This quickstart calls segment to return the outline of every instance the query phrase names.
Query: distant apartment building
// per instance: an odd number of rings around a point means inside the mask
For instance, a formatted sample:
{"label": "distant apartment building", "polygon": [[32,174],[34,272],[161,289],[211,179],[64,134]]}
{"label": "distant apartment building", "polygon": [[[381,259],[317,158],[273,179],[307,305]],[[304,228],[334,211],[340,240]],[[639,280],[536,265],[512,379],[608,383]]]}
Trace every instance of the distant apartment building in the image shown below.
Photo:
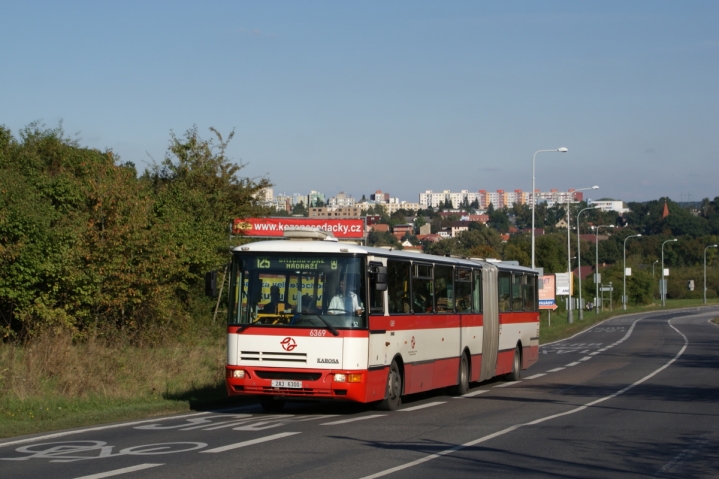
{"label": "distant apartment building", "polygon": [[479,190],[479,202],[480,209],[485,210],[492,204],[495,209],[500,209],[506,207],[510,208],[514,206],[515,203],[524,204],[528,202],[531,195],[520,190],[515,190],[510,192],[503,190],[498,190],[495,192],[488,192],[485,190]]}
{"label": "distant apartment building", "polygon": [[[494,192],[483,190],[472,192],[465,190],[454,192],[447,190],[436,192],[429,190],[419,194],[419,204],[421,209],[436,208],[441,204],[451,203],[453,208],[461,208],[463,204],[471,204],[476,200],[480,210],[486,210],[491,203],[495,209],[510,208],[517,204],[532,204],[532,193],[517,189],[512,191],[498,190]],[[583,194],[573,189],[563,192],[553,189],[545,192],[536,190],[537,202],[546,202],[551,205],[558,203],[579,202],[583,200]]]}
{"label": "distant apartment building", "polygon": [[631,211],[625,207],[623,201],[617,200],[599,200],[595,201],[590,199],[587,203],[591,206],[598,206],[601,211],[605,212],[610,211],[614,211],[621,214]]}
{"label": "distant apartment building", "polygon": [[359,206],[349,206],[347,207],[310,207],[308,210],[310,218],[353,218],[362,217],[363,211]]}
{"label": "distant apartment building", "polygon": [[274,195],[272,188],[262,188],[254,195],[255,199],[261,202],[266,203],[272,203]]}
{"label": "distant apartment building", "polygon": [[339,192],[335,197],[330,197],[327,203],[329,207],[352,207],[356,205],[356,200],[352,197],[343,192]]}
{"label": "distant apartment building", "polygon": [[409,211],[417,211],[420,209],[420,205],[417,203],[412,203],[400,201],[396,198],[391,198],[389,203],[378,202],[372,201],[360,203],[356,204],[364,211],[368,210],[370,207],[374,207],[378,206],[382,208],[390,215],[402,209]]}
{"label": "distant apartment building", "polygon": [[267,204],[277,210],[282,210],[288,212],[286,213],[291,213],[293,208],[292,197],[283,194],[279,194],[273,197],[273,200]]}
{"label": "distant apartment building", "polygon": [[311,190],[307,198],[308,198],[307,206],[308,204],[311,208],[312,206],[316,206],[320,203],[324,205],[325,203],[325,196],[323,193],[313,190]]}
{"label": "distant apartment building", "polygon": [[447,204],[448,200],[452,204],[453,208],[460,208],[463,203],[470,204],[479,199],[478,193],[466,190],[462,190],[459,192],[451,192],[450,190],[446,190],[436,193],[431,190],[429,190],[419,194],[419,204],[421,209],[426,209],[430,207],[435,208],[442,204]]}
{"label": "distant apartment building", "polygon": [[370,200],[376,203],[389,203],[390,201],[390,194],[388,193],[384,193],[380,190],[377,190],[376,192],[370,195]]}
{"label": "distant apartment building", "polygon": [[[542,192],[537,189],[537,202],[546,202],[548,206],[553,206],[557,204],[576,203],[583,201],[583,193],[579,192],[574,189],[570,189],[566,192],[563,192],[553,189],[548,192]],[[531,197],[530,199],[530,205],[531,203]]]}

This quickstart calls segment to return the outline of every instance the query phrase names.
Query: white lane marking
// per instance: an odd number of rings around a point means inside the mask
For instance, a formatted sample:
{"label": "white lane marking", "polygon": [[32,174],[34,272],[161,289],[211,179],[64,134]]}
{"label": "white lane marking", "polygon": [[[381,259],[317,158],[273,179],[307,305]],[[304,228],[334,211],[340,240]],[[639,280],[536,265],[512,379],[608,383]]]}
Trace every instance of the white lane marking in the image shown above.
{"label": "white lane marking", "polygon": [[587,356],[578,360],[581,362],[582,361],[586,361],[592,359],[592,357],[591,356]]}
{"label": "white lane marking", "polygon": [[566,367],[572,367],[577,365],[581,363],[577,362],[573,362],[568,364],[567,363]]}
{"label": "white lane marking", "polygon": [[398,412],[406,412],[413,411],[439,405],[447,403],[445,402],[433,402],[431,403],[423,404],[421,405],[408,408],[399,410]]}
{"label": "white lane marking", "polygon": [[218,453],[227,451],[273,440],[278,439],[289,436],[300,434],[300,432],[286,432],[251,440],[242,442],[228,445],[212,449],[201,451],[199,452],[203,453]]}
{"label": "white lane marking", "polygon": [[684,345],[674,358],[669,361],[664,365],[643,378],[610,395],[590,402],[586,404],[562,413],[556,414],[542,418],[526,423],[514,425],[507,428],[460,445],[445,450],[438,453],[429,455],[414,461],[366,476],[360,479],[374,479],[424,463],[429,461],[487,441],[496,437],[498,437],[523,427],[536,425],[557,418],[573,414],[584,410],[603,402],[614,398],[621,395],[640,384],[650,379],[667,368],[677,360],[684,352],[688,346],[688,339],[670,323],[668,325],[684,338]]}
{"label": "white lane marking", "polygon": [[495,388],[502,388],[510,386],[522,382],[520,381],[511,381],[492,387]]}
{"label": "white lane marking", "polygon": [[566,368],[564,367],[557,367],[559,368],[555,368],[551,370],[546,371],[549,373],[556,372],[557,372],[562,370]]}
{"label": "white lane marking", "polygon": [[0,443],[0,447],[20,444],[37,441],[57,438],[75,434],[105,430],[110,429],[154,422],[163,421],[210,414],[212,412],[203,412],[198,413],[160,418],[124,423],[102,426],[90,428],[68,431],[56,433],[8,442]]}
{"label": "white lane marking", "polygon": [[380,414],[376,415],[371,415],[348,419],[336,421],[325,423],[319,424],[322,425],[335,425],[349,423],[353,422],[358,421],[382,417],[386,416],[386,414]]}
{"label": "white lane marking", "polygon": [[163,464],[151,464],[142,464],[125,468],[109,471],[104,472],[90,475],[82,476],[74,479],[99,479],[128,473],[146,469],[150,468],[165,465]]}
{"label": "white lane marking", "polygon": [[529,380],[530,379],[535,379],[543,376],[547,374],[545,373],[538,373],[540,374],[535,374],[535,375],[524,378],[525,379]]}
{"label": "white lane marking", "polygon": [[473,391],[460,396],[465,398],[468,397],[473,397],[478,395],[483,394],[489,391],[490,390],[484,389],[485,390],[480,389],[480,390]]}
{"label": "white lane marking", "polygon": [[590,353],[590,357],[591,356],[597,355],[601,353],[601,351],[598,351]]}

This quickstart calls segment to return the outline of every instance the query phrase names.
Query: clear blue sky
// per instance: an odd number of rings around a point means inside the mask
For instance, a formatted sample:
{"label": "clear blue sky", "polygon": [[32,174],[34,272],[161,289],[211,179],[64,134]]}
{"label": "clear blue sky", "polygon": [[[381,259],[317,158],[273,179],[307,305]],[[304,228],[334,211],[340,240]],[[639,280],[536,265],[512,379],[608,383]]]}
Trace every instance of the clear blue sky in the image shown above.
{"label": "clear blue sky", "polygon": [[357,197],[379,189],[412,202],[421,190],[531,190],[531,157],[536,150],[566,146],[570,152],[537,154],[537,187],[543,190],[601,186],[588,197],[643,201],[668,196],[676,200],[719,196],[719,1],[467,1],[268,2],[216,1],[191,2],[127,1],[3,1],[0,15],[0,121],[17,135],[19,129],[38,119],[53,128],[62,120],[65,131],[86,146],[112,151],[142,169],[153,160],[163,160],[171,130],[179,135],[196,124],[206,138],[211,126],[224,133],[237,130],[229,151],[233,159],[246,164],[241,176],[270,178],[277,192],[306,193],[313,188],[331,196],[342,190]]}

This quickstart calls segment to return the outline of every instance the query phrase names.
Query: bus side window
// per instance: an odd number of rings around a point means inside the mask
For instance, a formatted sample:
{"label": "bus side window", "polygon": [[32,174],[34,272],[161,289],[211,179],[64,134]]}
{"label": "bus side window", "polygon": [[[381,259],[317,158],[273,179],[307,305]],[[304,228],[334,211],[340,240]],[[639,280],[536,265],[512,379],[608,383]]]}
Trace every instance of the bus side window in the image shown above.
{"label": "bus side window", "polygon": [[511,303],[510,299],[511,289],[511,272],[501,272],[501,270],[498,274],[498,285],[499,307],[499,312],[511,312]]}
{"label": "bus side window", "polygon": [[536,281],[537,277],[533,275],[523,275],[523,285],[522,285],[524,292],[524,311],[537,311],[536,290]]}
{"label": "bus side window", "polygon": [[410,282],[410,263],[405,261],[398,261],[388,260],[387,264],[388,274],[388,287],[387,289],[389,301],[389,314],[408,314],[412,313],[409,288]]}
{"label": "bus side window", "polygon": [[472,270],[468,269],[457,268],[455,274],[456,307],[456,312],[464,313],[465,312],[472,312]]}
{"label": "bus side window", "polygon": [[412,308],[415,313],[426,313],[434,311],[433,304],[434,304],[433,295],[433,270],[432,265],[420,264],[413,264],[412,291]]}
{"label": "bus side window", "polygon": [[450,266],[441,266],[437,265],[434,269],[435,301],[435,312],[452,312],[454,309],[454,298],[453,275],[453,268]]}
{"label": "bus side window", "polygon": [[523,274],[512,274],[512,311],[523,311],[523,293],[522,282]]}
{"label": "bus side window", "polygon": [[473,312],[478,314],[483,312],[482,305],[483,294],[482,283],[482,274],[481,270],[473,270],[474,281],[473,286],[473,305],[472,303]]}

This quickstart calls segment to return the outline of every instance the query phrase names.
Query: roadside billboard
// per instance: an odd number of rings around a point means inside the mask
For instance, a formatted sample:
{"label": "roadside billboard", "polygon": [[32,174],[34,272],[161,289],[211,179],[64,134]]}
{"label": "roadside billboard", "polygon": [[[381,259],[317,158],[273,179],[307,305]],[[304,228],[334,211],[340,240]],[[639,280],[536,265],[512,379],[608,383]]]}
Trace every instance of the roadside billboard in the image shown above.
{"label": "roadside billboard", "polygon": [[364,218],[338,219],[329,219],[294,217],[270,217],[266,218],[238,218],[232,221],[232,235],[262,238],[278,238],[283,237],[285,228],[298,229],[298,228],[317,229],[332,233],[337,239],[347,239],[360,240],[364,239],[365,225]]}
{"label": "roadside billboard", "polygon": [[572,296],[573,294],[573,273],[556,273],[556,295],[559,296],[565,296],[563,295]]}
{"label": "roadside billboard", "polygon": [[557,309],[555,294],[555,276],[550,274],[539,277],[539,282],[540,282],[538,291],[539,309],[542,310],[553,310]]}

